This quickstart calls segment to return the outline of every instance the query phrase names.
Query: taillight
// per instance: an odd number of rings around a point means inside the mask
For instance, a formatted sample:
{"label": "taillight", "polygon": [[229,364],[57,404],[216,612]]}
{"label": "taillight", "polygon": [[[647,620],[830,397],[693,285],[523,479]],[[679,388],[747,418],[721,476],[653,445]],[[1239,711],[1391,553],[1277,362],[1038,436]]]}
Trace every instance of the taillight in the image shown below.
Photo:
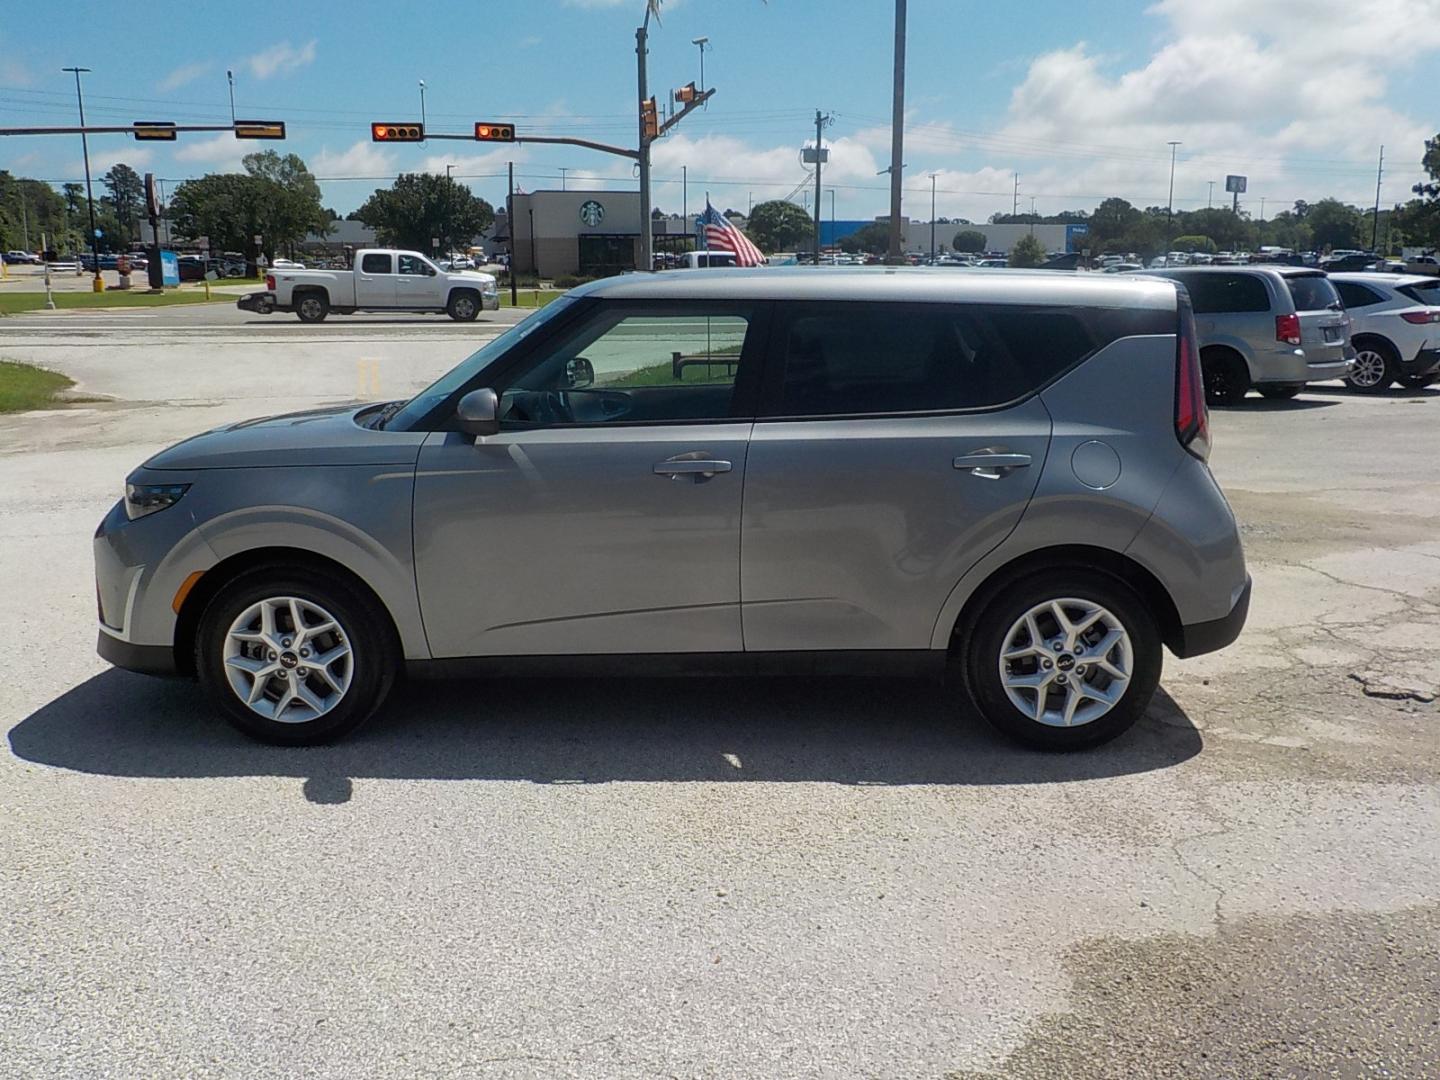
{"label": "taillight", "polygon": [[1300,320],[1298,314],[1276,315],[1276,339],[1287,344],[1298,346],[1302,343]]}
{"label": "taillight", "polygon": [[265,280],[266,289],[273,292],[276,288],[276,280],[273,274],[267,274]]}
{"label": "taillight", "polygon": [[1401,317],[1409,323],[1420,325],[1435,323],[1440,323],[1440,309],[1425,311],[1409,311],[1401,313]]}
{"label": "taillight", "polygon": [[1208,419],[1192,304],[1186,291],[1181,287],[1177,292],[1177,307],[1178,317],[1176,363],[1176,388],[1174,422],[1177,439],[1186,450],[1201,460],[1207,460],[1210,450]]}

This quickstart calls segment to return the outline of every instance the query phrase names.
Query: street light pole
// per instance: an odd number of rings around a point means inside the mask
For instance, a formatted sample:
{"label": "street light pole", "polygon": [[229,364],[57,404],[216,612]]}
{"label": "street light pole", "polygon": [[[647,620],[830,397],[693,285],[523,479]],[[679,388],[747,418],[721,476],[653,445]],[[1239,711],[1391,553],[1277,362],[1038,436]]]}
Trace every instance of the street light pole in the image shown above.
{"label": "street light pole", "polygon": [[[82,130],[82,150],[84,161],[90,228],[90,245],[93,259],[94,281],[94,292],[104,291],[98,257],[98,240],[90,165],[88,157],[88,139]],[[61,70],[74,73],[75,77],[80,125],[84,129],[85,123],[81,85],[81,73],[89,73],[91,69],[80,67],[68,67]]]}
{"label": "street light pole", "polygon": [[233,71],[228,68],[226,72],[229,91],[229,97],[232,125],[236,124],[236,116],[234,98],[234,84]]}
{"label": "street light pole", "polygon": [[455,167],[453,163],[446,163],[446,172],[447,186],[445,208],[446,206],[445,221],[445,236],[447,252],[453,263],[454,249],[453,236],[449,234],[449,215],[450,199],[452,191],[449,186],[452,182],[451,170]]}
{"label": "street light pole", "polygon": [[644,105],[648,97],[647,63],[648,23],[655,5],[654,0],[647,0],[644,20],[636,32],[637,75],[638,97],[637,103],[639,188],[640,192],[640,227],[637,269],[648,271],[653,270],[650,174],[650,141],[646,128]]}
{"label": "street light pole", "polygon": [[895,0],[895,15],[892,126],[892,150],[890,166],[890,212],[888,253],[887,262],[896,263],[901,262],[901,225],[903,153],[904,97],[907,0]]}
{"label": "street light pole", "polygon": [[708,36],[703,36],[692,39],[692,43],[698,47],[699,51],[700,76],[698,89],[702,92],[706,89],[704,75],[704,55],[709,41]]}
{"label": "street light pole", "polygon": [[1176,154],[1176,150],[1181,143],[1177,141],[1169,141],[1167,145],[1171,146],[1172,154],[1170,171],[1169,192],[1167,203],[1166,262],[1168,266],[1168,254],[1173,234],[1173,194]]}
{"label": "street light pole", "polygon": [[1215,185],[1215,181],[1209,181],[1208,183],[1207,204],[1207,209],[1213,208],[1213,189]]}
{"label": "street light pole", "polygon": [[426,122],[425,95],[426,85],[425,80],[421,79],[418,82],[420,97],[421,122],[422,134],[424,130]]}
{"label": "street light pole", "polygon": [[936,256],[936,183],[937,174],[932,172],[930,175],[932,191],[930,222],[931,241],[930,248],[930,257],[932,264],[935,262]]}

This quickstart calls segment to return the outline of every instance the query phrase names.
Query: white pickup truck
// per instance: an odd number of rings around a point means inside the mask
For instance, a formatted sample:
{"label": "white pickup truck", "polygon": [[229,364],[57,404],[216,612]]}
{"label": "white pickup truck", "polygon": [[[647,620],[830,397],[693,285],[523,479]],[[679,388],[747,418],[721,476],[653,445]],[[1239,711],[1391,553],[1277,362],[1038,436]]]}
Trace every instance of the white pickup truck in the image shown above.
{"label": "white pickup truck", "polygon": [[329,314],[362,311],[444,312],[457,321],[474,320],[481,310],[496,310],[499,305],[495,277],[476,271],[446,272],[418,252],[388,249],[363,249],[355,253],[352,270],[273,269],[266,277],[266,291],[241,297],[237,307],[266,314],[272,311],[294,311],[302,322],[322,322]]}

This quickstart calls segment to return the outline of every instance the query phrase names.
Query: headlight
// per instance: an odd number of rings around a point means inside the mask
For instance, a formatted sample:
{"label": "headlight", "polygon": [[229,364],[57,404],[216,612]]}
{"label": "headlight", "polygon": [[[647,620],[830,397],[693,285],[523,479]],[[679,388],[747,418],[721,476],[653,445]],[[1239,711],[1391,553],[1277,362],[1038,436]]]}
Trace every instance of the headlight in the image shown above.
{"label": "headlight", "polygon": [[189,488],[190,484],[140,485],[126,483],[125,506],[128,519],[134,520],[165,509],[177,502]]}

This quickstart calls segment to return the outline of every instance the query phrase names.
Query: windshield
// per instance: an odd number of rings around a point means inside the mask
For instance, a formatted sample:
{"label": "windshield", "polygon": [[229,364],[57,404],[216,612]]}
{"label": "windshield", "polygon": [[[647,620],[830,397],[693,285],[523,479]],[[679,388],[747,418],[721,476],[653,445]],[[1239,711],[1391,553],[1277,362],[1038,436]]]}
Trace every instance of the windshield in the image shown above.
{"label": "windshield", "polygon": [[1303,275],[1291,275],[1286,278],[1297,312],[1302,312],[1323,310],[1339,303],[1339,296],[1330,280],[1322,274],[1307,274]]}
{"label": "windshield", "polygon": [[386,422],[385,427],[398,430],[409,430],[448,397],[465,385],[495,360],[574,304],[574,299],[560,296],[535,314],[493,339],[410,400]]}

